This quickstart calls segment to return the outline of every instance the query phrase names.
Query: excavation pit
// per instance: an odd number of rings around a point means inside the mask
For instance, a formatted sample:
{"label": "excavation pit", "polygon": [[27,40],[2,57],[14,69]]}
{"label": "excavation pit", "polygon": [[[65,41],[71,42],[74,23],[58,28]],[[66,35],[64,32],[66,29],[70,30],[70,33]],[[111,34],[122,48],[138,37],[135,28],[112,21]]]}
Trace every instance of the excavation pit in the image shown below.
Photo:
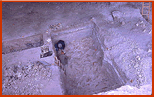
{"label": "excavation pit", "polygon": [[[125,85],[125,77],[121,76],[124,73],[118,69],[117,63],[111,64],[104,59],[104,54],[102,45],[99,40],[97,36],[98,31],[98,27],[92,22],[85,22],[87,23],[80,24],[69,28],[53,31],[51,33],[47,38],[51,37],[50,44],[45,44],[47,39],[43,34],[36,36],[32,36],[18,40],[23,40],[23,43],[19,41],[15,40],[7,42],[3,41],[3,48],[8,48],[13,47],[16,51],[12,51],[9,49],[3,49],[4,54],[2,54],[2,58],[3,62],[2,67],[3,74],[2,75],[3,81],[2,86],[3,84],[3,94],[9,94],[13,95],[16,94],[21,95],[21,92],[25,95],[31,94],[34,95],[63,95],[90,95],[115,89],[121,86]],[[55,52],[54,44],[60,40],[65,40],[65,51],[67,58],[68,56],[68,61],[66,65],[56,65],[55,55],[56,51]],[[28,87],[29,82],[37,84],[39,87],[39,83],[43,84],[40,89],[38,86],[39,91],[29,91]],[[40,55],[43,52],[41,44],[44,47],[48,46],[47,51],[53,52],[48,56],[40,57]],[[30,43],[35,45],[28,47],[24,44],[29,43],[29,39],[31,39]],[[38,64],[42,64],[41,70],[46,73],[45,74],[41,72],[37,67],[41,66]],[[17,67],[20,69],[13,73],[14,70],[13,67]],[[21,90],[23,84],[25,86],[26,92],[23,92],[25,90]],[[42,77],[49,80],[42,81]],[[29,87],[34,87],[34,84],[31,84]],[[15,90],[11,88],[19,87]],[[51,68],[42,68],[47,66]],[[14,83],[20,83],[21,84],[11,84]],[[27,69],[23,66],[28,66]],[[15,77],[18,76],[18,79]],[[36,74],[32,73],[35,72]]]}
{"label": "excavation pit", "polygon": [[95,94],[101,92],[103,92],[117,88],[125,84],[120,79],[116,71],[112,66],[112,65],[107,62],[104,61],[103,50],[101,49],[101,45],[98,40],[96,35],[97,31],[93,23],[89,23],[78,26],[76,29],[76,27],[53,33],[51,39],[52,37],[53,44],[57,42],[59,40],[64,40],[66,45],[65,48],[66,55],[68,58],[68,64],[64,66],[64,73],[61,73],[61,76],[65,95],[90,95]]}

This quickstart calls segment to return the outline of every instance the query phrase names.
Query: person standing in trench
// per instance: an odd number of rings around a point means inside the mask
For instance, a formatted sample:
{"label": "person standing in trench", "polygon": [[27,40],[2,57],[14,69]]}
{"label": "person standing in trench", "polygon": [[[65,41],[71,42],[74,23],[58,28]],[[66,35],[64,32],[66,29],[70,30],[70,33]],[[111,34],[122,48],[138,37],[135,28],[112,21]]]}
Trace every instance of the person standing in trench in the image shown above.
{"label": "person standing in trench", "polygon": [[57,55],[58,60],[60,60],[60,62],[64,65],[68,64],[68,58],[65,53],[64,51],[65,47],[65,42],[63,40],[59,40],[55,45],[55,47]]}

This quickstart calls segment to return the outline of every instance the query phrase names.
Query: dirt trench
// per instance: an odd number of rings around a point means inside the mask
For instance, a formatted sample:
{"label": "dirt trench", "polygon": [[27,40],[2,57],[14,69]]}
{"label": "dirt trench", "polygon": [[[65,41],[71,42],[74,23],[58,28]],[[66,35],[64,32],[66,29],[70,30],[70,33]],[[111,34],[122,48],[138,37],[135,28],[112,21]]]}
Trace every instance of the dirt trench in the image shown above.
{"label": "dirt trench", "polygon": [[[68,64],[64,65],[64,71],[61,75],[63,86],[65,93],[65,95],[92,95],[92,94],[106,91],[117,88],[124,84],[125,83],[122,83],[115,71],[113,67],[108,62],[102,61],[104,60],[103,51],[96,36],[96,33],[91,26],[86,25],[83,29],[76,31],[69,32],[69,31],[64,34],[57,34],[52,36],[53,43],[55,43],[59,40],[64,40],[66,44],[66,48],[65,49],[66,55],[68,58]],[[67,36],[72,36],[70,37]]]}

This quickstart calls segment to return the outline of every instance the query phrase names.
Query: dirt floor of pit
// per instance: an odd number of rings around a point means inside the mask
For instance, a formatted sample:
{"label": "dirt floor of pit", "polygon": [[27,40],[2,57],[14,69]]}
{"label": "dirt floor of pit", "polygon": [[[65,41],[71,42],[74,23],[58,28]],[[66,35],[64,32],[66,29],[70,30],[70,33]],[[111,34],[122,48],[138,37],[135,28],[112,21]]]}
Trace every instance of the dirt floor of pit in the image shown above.
{"label": "dirt floor of pit", "polygon": [[[92,37],[87,37],[79,40],[73,41],[68,45],[67,46],[65,50],[68,57],[69,58],[68,63],[69,64],[65,65],[65,70],[66,74],[64,78],[64,82],[65,94],[70,95],[89,95],[103,91],[105,91],[119,87],[120,87],[121,84],[117,77],[118,77],[112,69],[112,71],[108,71],[109,70],[108,66],[105,66],[105,64],[102,64],[103,56],[103,52],[97,48],[101,46],[99,44],[98,47],[94,46],[94,41]],[[110,73],[114,73],[115,74],[110,74]],[[110,69],[111,70],[111,67]]]}

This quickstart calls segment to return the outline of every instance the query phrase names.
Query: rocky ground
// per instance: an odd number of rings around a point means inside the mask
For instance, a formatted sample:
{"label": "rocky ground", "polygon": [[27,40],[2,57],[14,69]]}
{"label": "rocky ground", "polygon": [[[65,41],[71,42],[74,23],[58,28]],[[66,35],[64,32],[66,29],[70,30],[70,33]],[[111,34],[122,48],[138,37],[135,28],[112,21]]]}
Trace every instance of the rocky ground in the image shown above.
{"label": "rocky ground", "polygon": [[[51,95],[49,94],[55,95],[59,95],[61,92],[59,88],[60,88],[60,81],[59,84],[54,85],[54,80],[56,80],[57,81],[55,77],[54,78],[55,74],[52,72],[55,72],[55,70],[51,69],[51,66],[45,65],[38,61],[36,62],[25,64],[18,64],[20,63],[9,65],[11,66],[3,65],[3,69],[2,76],[3,74],[2,85],[2,94],[5,95]],[[49,89],[53,89],[52,91]],[[53,68],[55,67],[53,66],[52,66]],[[51,85],[52,87],[49,86]]]}

